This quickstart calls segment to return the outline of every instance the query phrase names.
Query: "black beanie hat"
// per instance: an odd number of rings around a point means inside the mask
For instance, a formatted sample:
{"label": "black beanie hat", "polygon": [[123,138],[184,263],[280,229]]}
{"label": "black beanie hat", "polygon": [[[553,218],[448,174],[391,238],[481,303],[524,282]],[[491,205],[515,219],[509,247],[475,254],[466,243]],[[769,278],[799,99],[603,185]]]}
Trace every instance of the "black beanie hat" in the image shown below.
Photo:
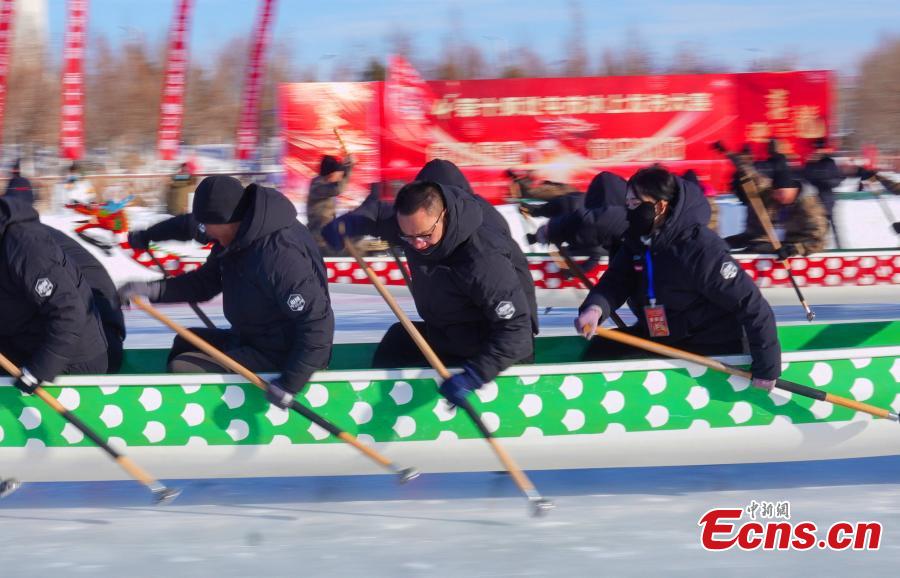
{"label": "black beanie hat", "polygon": [[333,156],[329,155],[322,156],[320,167],[320,176],[326,176],[334,172],[343,170],[343,167],[339,160]]}
{"label": "black beanie hat", "polygon": [[221,175],[205,177],[198,186],[194,194],[192,210],[194,216],[199,223],[206,224],[223,224],[241,221],[249,205],[248,196],[240,182],[234,177]]}
{"label": "black beanie hat", "polygon": [[772,173],[772,189],[795,188],[798,186],[795,178],[790,168],[784,160],[778,160],[774,165]]}

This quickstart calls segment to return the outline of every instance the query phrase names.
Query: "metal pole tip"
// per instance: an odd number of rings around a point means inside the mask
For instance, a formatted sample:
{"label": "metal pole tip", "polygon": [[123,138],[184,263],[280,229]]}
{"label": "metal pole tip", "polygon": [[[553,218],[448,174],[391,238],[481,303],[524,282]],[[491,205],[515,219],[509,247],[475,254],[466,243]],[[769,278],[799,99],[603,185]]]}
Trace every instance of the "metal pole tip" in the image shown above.
{"label": "metal pole tip", "polygon": [[181,493],[180,489],[165,488],[154,490],[154,504],[159,506],[163,505],[167,505],[176,499]]}
{"label": "metal pole tip", "polygon": [[541,517],[547,514],[551,510],[555,508],[555,504],[550,500],[546,498],[531,499],[531,513],[533,517]]}
{"label": "metal pole tip", "polygon": [[398,482],[401,484],[405,484],[419,477],[420,473],[417,469],[409,467],[411,468],[405,468],[397,472],[398,478]]}

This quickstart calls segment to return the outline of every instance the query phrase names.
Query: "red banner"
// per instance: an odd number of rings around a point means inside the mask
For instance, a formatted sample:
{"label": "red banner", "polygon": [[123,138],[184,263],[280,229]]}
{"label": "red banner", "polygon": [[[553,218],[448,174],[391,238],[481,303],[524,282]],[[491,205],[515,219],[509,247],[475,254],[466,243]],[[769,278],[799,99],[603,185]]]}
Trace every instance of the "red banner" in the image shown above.
{"label": "red banner", "polygon": [[338,200],[341,207],[355,207],[369,192],[369,183],[379,181],[381,169],[380,141],[382,82],[347,82],[343,83],[299,83],[282,85],[279,90],[279,108],[281,116],[281,128],[284,144],[285,191],[297,201],[305,200],[310,181],[318,174],[322,155],[342,156],[340,145],[333,131],[338,128],[348,150],[356,160],[348,187]]}
{"label": "red banner", "polygon": [[270,27],[274,5],[274,0],[263,0],[257,23],[252,51],[247,65],[243,99],[237,134],[236,158],[243,160],[252,158],[255,154],[258,141],[258,123],[260,95],[262,87],[265,50],[268,44]]}
{"label": "red banner", "polygon": [[83,67],[85,47],[88,0],[68,0],[68,16],[63,57],[61,112],[60,151],[61,157],[76,160],[83,156],[84,149],[83,104],[84,100]]}
{"label": "red banner", "polygon": [[[505,173],[507,169],[531,170],[535,180],[563,181],[583,190],[597,172],[608,169],[627,177],[639,168],[658,161],[678,173],[692,168],[718,191],[726,188],[732,172],[731,164],[709,146],[718,139],[735,148],[760,136],[759,122],[781,122],[771,129],[792,150],[803,151],[811,136],[827,134],[829,123],[829,73],[812,72],[537,79],[509,79],[425,82],[405,60],[392,57],[383,87],[381,130],[370,135],[379,142],[381,177],[372,180],[409,181],[426,161],[436,158],[448,159],[460,166],[477,192],[497,203],[509,195],[510,180]],[[329,95],[329,102],[312,102],[320,96],[309,90],[310,103],[295,101],[282,104],[282,118],[296,114],[292,107],[308,105],[304,113],[318,116],[302,121],[308,126],[345,120],[340,94]],[[301,151],[300,145],[288,148],[285,164],[303,165],[308,173],[315,170],[316,151]],[[310,85],[289,85],[301,95]]]}
{"label": "red banner", "polygon": [[795,72],[750,73],[736,75],[740,126],[737,131],[735,145],[749,143],[757,157],[766,157],[765,148],[771,138],[777,139],[784,154],[804,160],[811,151],[814,139],[827,137],[831,111],[831,73],[827,71]]}
{"label": "red banner", "polygon": [[170,30],[168,51],[160,109],[158,136],[158,156],[164,160],[175,160],[178,156],[184,112],[184,101],[188,64],[188,47],[187,40],[192,0],[179,0]]}
{"label": "red banner", "polygon": [[9,69],[10,57],[10,41],[12,34],[15,0],[0,0],[0,140],[2,140],[2,132],[5,109],[7,89],[7,78]]}

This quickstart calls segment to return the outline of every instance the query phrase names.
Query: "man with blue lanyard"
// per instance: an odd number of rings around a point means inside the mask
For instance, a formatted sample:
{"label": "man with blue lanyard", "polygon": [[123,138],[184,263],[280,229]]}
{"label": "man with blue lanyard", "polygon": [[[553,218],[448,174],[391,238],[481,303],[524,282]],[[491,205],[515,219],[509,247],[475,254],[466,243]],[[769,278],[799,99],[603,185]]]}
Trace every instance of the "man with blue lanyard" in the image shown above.
{"label": "man with blue lanyard", "polygon": [[[575,324],[579,333],[592,335],[599,324],[627,301],[637,314],[639,322],[625,331],[634,335],[704,355],[750,353],[752,358],[751,372],[754,386],[770,390],[780,374],[781,356],[773,312],[751,279],[732,258],[724,241],[706,227],[710,217],[709,205],[698,186],[674,175],[660,166],[652,166],[638,171],[628,182],[626,201],[628,226],[622,249],[615,255],[609,267],[581,306]],[[594,337],[586,353],[587,359],[610,359],[647,354],[619,343]]]}

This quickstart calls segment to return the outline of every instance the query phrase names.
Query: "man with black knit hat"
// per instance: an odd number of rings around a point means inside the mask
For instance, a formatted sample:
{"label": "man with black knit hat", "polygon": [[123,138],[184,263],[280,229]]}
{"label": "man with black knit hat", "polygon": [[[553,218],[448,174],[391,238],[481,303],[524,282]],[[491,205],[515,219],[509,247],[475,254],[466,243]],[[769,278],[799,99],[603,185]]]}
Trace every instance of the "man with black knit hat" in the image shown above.
{"label": "man with black knit hat", "polygon": [[[770,189],[762,192],[760,196],[782,246],[777,255],[781,260],[794,256],[806,255],[824,250],[828,228],[828,221],[816,188],[809,183],[795,176],[785,161],[781,160],[773,166]],[[755,212],[749,207],[747,213],[746,227],[744,232],[725,239],[733,249],[754,253],[775,253],[774,248]]]}
{"label": "man with black knit hat", "polygon": [[321,159],[319,175],[311,180],[307,204],[307,227],[319,246],[321,253],[326,256],[339,253],[341,251],[332,251],[321,237],[321,229],[336,218],[336,197],[343,193],[349,181],[353,163],[352,156],[348,155],[343,163],[333,156],[326,155]]}
{"label": "man with black knit hat", "polygon": [[[515,264],[521,251],[505,230],[497,225],[478,197],[463,187],[431,181],[416,181],[401,188],[392,207],[371,197],[357,209],[340,217],[323,230],[324,237],[335,249],[342,244],[341,225],[349,236],[374,235],[393,243],[405,243],[411,277],[410,290],[423,322],[416,324],[429,343],[447,365],[460,365],[463,369],[444,382],[439,389],[446,398],[457,405],[470,393],[495,377],[512,364],[531,360],[533,356],[533,333],[537,329],[536,308],[523,284]],[[373,365],[377,367],[399,367],[425,364],[425,358],[399,323],[389,329],[376,350]]]}
{"label": "man with black knit hat", "polygon": [[[334,326],[324,263],[308,230],[297,219],[296,211],[290,201],[277,190],[252,184],[245,188],[232,176],[213,176],[204,179],[195,191],[192,216],[214,244],[206,263],[196,270],[177,277],[151,282],[129,282],[119,290],[124,303],[134,296],[144,296],[152,302],[203,302],[222,292],[224,313],[232,329],[192,329],[200,336],[249,369],[258,372],[280,372],[280,376],[268,384],[268,399],[281,408],[289,407],[295,394],[303,388],[314,371],[325,368],[330,358]],[[224,372],[225,368],[180,337],[176,337],[169,357],[168,370],[179,373]]]}

